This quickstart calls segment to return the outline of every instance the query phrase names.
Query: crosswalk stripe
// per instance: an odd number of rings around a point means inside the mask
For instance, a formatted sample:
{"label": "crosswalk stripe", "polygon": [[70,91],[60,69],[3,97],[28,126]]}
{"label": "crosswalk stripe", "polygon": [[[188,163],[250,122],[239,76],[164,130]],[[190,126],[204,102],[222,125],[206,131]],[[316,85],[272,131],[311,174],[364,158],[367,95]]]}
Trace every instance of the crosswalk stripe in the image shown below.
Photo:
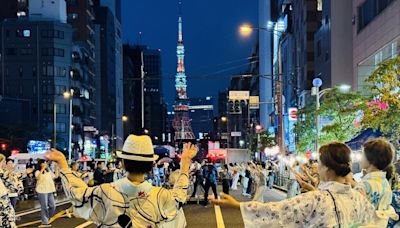
{"label": "crosswalk stripe", "polygon": [[217,224],[217,228],[225,228],[224,222],[223,219],[222,212],[220,206],[216,205],[214,205],[215,213]]}

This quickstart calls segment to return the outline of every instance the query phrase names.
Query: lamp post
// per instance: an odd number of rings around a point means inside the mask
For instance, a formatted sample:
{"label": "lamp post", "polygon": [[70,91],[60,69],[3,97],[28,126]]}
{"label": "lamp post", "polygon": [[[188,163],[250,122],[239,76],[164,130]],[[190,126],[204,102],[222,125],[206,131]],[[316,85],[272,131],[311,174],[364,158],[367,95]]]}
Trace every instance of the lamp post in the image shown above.
{"label": "lamp post", "polygon": [[67,91],[63,93],[63,96],[64,98],[69,100],[69,128],[68,149],[68,162],[71,163],[72,155],[72,119],[73,115],[72,110],[72,103],[74,90],[73,92],[72,88],[69,92]]}
{"label": "lamp post", "polygon": [[[112,153],[114,153],[115,147],[115,141],[116,137],[114,131],[115,131],[115,127],[113,122],[112,124],[111,135],[111,149]],[[128,121],[128,117],[125,115],[120,116],[122,117],[116,117],[116,120],[122,120],[123,123]],[[108,151],[106,151],[106,160],[108,156]]]}
{"label": "lamp post", "polygon": [[[283,114],[283,103],[282,94],[283,96],[282,87],[282,58],[281,54],[282,44],[285,39],[283,37],[287,34],[283,31],[285,30],[283,22],[279,21],[280,22],[268,22],[268,28],[258,27],[253,27],[249,25],[242,25],[240,28],[240,33],[244,36],[249,36],[253,30],[262,30],[278,34],[280,39],[278,47],[278,77],[276,89],[277,101],[276,100],[277,105],[278,121],[278,134],[277,139],[279,148],[281,153],[285,152],[284,147],[284,137]],[[274,28],[276,24],[276,30]]]}
{"label": "lamp post", "polygon": [[222,116],[221,118],[221,122],[226,123],[227,140],[227,148],[229,148],[229,142],[230,134],[228,128],[229,124],[228,126],[228,118],[226,116]]}
{"label": "lamp post", "polygon": [[[320,126],[320,120],[318,110],[319,112],[320,106],[320,101],[323,95],[330,91],[334,89],[335,88],[328,88],[321,90],[319,89],[322,85],[322,81],[320,78],[316,78],[313,80],[312,95],[317,97],[316,98],[316,112],[315,116],[316,132],[315,147],[315,151],[317,152],[319,148]],[[351,86],[349,85],[343,84],[336,87],[342,92],[346,92],[350,90]]]}

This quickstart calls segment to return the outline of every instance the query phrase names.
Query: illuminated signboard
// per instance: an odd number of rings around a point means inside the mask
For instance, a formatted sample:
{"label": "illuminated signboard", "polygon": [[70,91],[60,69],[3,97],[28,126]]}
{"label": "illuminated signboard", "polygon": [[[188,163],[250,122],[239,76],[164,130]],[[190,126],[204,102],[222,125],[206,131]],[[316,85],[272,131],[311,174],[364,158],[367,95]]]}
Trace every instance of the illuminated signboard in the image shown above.
{"label": "illuminated signboard", "polygon": [[50,143],[46,141],[42,141],[30,140],[27,145],[27,149],[30,155],[31,154],[42,154],[48,152],[50,149]]}

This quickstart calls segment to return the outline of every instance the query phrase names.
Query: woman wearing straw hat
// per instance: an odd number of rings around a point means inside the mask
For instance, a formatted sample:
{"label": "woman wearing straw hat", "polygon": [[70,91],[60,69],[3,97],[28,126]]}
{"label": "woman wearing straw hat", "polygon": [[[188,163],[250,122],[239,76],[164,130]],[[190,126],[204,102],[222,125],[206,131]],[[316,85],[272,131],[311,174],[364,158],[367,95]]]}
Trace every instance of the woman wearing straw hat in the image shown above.
{"label": "woman wearing straw hat", "polygon": [[129,135],[125,142],[122,151],[117,151],[117,156],[121,158],[126,171],[128,172],[128,176],[114,183],[104,184],[94,187],[89,187],[79,178],[74,175],[68,167],[65,157],[61,152],[54,150],[45,155],[50,160],[57,162],[61,169],[62,179],[63,185],[68,197],[72,202],[75,207],[74,212],[76,216],[92,221],[101,227],[186,227],[186,220],[181,208],[187,197],[187,190],[189,183],[188,173],[191,160],[197,153],[197,147],[189,143],[184,145],[184,149],[181,158],[181,170],[173,189],[169,190],[159,187],[155,187],[144,180],[144,175],[152,170],[153,163],[158,157],[154,155],[153,146],[151,140],[148,136],[141,136]]}

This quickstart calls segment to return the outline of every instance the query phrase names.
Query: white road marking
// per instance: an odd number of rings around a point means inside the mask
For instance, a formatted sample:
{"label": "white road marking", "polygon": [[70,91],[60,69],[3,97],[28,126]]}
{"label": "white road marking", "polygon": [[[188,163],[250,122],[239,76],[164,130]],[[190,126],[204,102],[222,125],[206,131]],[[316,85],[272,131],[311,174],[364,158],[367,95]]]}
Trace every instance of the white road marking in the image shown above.
{"label": "white road marking", "polygon": [[[41,211],[41,209],[39,208],[37,209],[31,210],[23,212],[16,214],[16,217],[20,217],[31,214]],[[70,203],[70,201],[68,200],[64,200],[66,201],[62,201],[58,203],[56,203],[56,207],[59,206],[60,206]]]}
{"label": "white road marking", "polygon": [[84,228],[94,223],[90,221],[88,221],[80,225],[75,227],[76,228]]}

